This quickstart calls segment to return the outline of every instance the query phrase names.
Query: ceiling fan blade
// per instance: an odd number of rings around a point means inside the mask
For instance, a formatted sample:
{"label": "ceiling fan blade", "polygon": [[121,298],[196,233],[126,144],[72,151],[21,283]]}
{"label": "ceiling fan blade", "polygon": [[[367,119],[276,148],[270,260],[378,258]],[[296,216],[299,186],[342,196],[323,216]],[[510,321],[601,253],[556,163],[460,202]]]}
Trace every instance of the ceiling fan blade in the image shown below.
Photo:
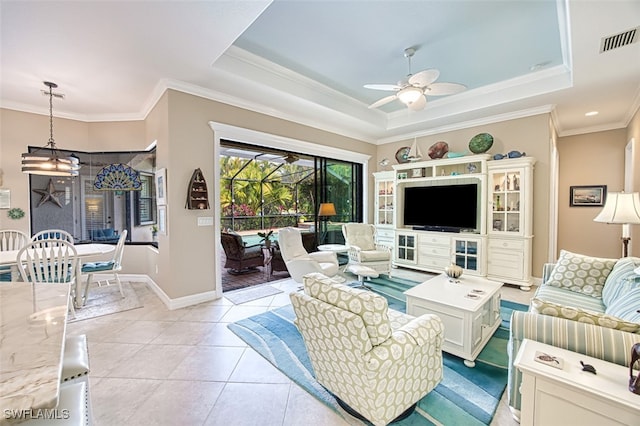
{"label": "ceiling fan blade", "polygon": [[380,99],[367,107],[370,109],[376,108],[386,104],[396,99],[398,97],[394,94]]}
{"label": "ceiling fan blade", "polygon": [[455,94],[466,90],[466,86],[456,83],[434,83],[425,88],[425,94],[428,96],[439,96]]}
{"label": "ceiling fan blade", "polygon": [[422,94],[417,100],[412,103],[408,105],[408,108],[413,111],[417,111],[421,110],[425,108],[427,103],[426,97]]}
{"label": "ceiling fan blade", "polygon": [[369,89],[377,90],[392,91],[397,91],[401,89],[401,87],[397,85],[391,84],[367,84],[362,87]]}
{"label": "ceiling fan blade", "polygon": [[439,70],[435,69],[426,69],[415,74],[409,77],[408,82],[412,85],[416,85],[420,87],[424,87],[434,82],[438,78],[440,74]]}

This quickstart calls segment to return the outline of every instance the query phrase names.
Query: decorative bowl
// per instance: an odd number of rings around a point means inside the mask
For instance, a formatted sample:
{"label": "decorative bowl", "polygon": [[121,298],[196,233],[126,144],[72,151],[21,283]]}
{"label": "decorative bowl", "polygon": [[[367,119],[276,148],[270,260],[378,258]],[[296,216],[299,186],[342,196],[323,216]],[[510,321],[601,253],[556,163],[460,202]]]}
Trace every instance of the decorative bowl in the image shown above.
{"label": "decorative bowl", "polygon": [[457,279],[462,275],[463,271],[463,269],[459,266],[455,264],[451,264],[444,269],[446,275],[451,278],[453,279]]}

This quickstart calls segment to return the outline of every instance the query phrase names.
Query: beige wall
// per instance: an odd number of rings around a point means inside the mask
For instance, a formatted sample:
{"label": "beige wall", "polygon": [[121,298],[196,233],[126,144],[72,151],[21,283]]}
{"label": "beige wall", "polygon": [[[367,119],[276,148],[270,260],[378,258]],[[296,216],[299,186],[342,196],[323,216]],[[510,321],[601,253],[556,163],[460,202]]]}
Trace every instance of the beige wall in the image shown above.
{"label": "beige wall", "polygon": [[[449,152],[468,152],[468,146],[469,140],[478,133],[486,132],[491,134],[494,138],[493,147],[487,152],[491,154],[500,153],[504,154],[514,150],[524,152],[529,156],[536,158],[536,162],[534,170],[534,197],[533,252],[532,271],[533,275],[539,277],[542,270],[542,265],[548,260],[549,228],[550,176],[550,144],[551,136],[549,126],[549,113],[535,116],[512,120],[432,135],[417,138],[417,143],[423,155],[423,159],[428,160],[428,147],[439,141],[445,141],[449,146]],[[412,145],[413,140],[409,140],[390,144],[379,146],[377,159],[388,158],[392,163],[385,169],[390,169],[393,164],[397,164],[395,153],[400,147]],[[376,164],[378,171],[383,169]]]}
{"label": "beige wall", "polygon": [[615,130],[558,138],[558,147],[560,162],[558,208],[558,250],[564,249],[575,252],[595,256],[614,258],[622,256],[621,225],[611,225],[592,221],[602,209],[598,207],[570,207],[570,186],[591,185],[607,185],[607,192],[621,192],[624,188],[624,154],[626,142],[626,129]]}
{"label": "beige wall", "polygon": [[[379,170],[378,161],[386,156],[395,164],[395,152],[402,146],[411,146],[412,140],[377,146],[357,140],[179,92],[171,90],[164,94],[143,122],[88,123],[55,118],[54,135],[59,148],[88,151],[143,150],[153,141],[157,140],[157,167],[168,168],[168,236],[159,235],[159,253],[141,258],[149,273],[167,295],[173,299],[216,290],[215,275],[221,248],[214,240],[214,228],[197,226],[197,216],[213,216],[213,211],[191,211],[184,208],[187,184],[194,168],[201,167],[210,189],[217,184],[217,177],[213,176],[213,134],[208,124],[212,121],[318,144],[344,149],[373,156],[368,166],[370,172]],[[608,239],[606,253],[599,253],[598,238],[588,238],[594,249],[575,241],[586,235],[584,227],[594,226],[606,229],[604,224],[594,224],[585,210],[568,209],[568,186],[575,184],[608,184],[610,190],[621,188],[624,144],[633,137],[640,141],[640,119],[637,112],[628,129],[558,139],[558,146],[561,151],[559,217],[560,225],[558,247],[614,257],[619,241],[608,229],[604,232]],[[539,276],[543,263],[556,254],[549,254],[550,167],[551,141],[554,137],[548,113],[536,116],[512,120],[418,138],[418,143],[425,158],[430,145],[443,139],[454,152],[466,151],[470,139],[477,133],[488,132],[494,136],[494,144],[489,153],[506,153],[512,150],[524,151],[537,159],[534,174],[534,214],[533,275]],[[0,168],[5,173],[2,187],[12,190],[12,206],[24,208],[27,218],[16,221],[9,220],[4,213],[0,215],[0,228],[15,228],[28,232],[28,178],[20,172],[20,155],[29,145],[43,146],[48,138],[48,116],[0,109]],[[640,177],[635,174],[636,190],[640,189]],[[367,210],[372,219],[372,195]],[[602,149],[602,135],[606,138],[607,150]],[[639,230],[634,229],[634,239],[640,241]],[[132,270],[137,271],[141,265],[133,265]],[[574,226],[578,219],[583,227]]]}
{"label": "beige wall", "polygon": [[[216,268],[220,267],[219,261],[221,249],[214,236],[214,227],[197,227],[197,217],[213,216],[213,209],[205,211],[185,209],[186,192],[190,177],[196,167],[201,169],[208,184],[210,196],[214,185],[218,184],[217,176],[214,176],[214,135],[208,123],[212,121],[322,145],[346,149],[375,157],[376,147],[364,142],[227,105],[169,89],[147,118],[147,137],[157,140],[157,167],[167,167],[168,199],[168,236],[159,235],[158,277],[156,281],[170,298],[178,298],[213,291],[218,287],[215,282]],[[260,144],[260,140],[248,142]]]}
{"label": "beige wall", "polygon": [[[640,107],[633,117],[627,129],[626,141],[629,142],[633,141],[633,149],[632,153],[633,157],[632,190],[635,192],[640,192]],[[640,225],[631,226],[631,236],[630,251],[632,255],[640,257]]]}

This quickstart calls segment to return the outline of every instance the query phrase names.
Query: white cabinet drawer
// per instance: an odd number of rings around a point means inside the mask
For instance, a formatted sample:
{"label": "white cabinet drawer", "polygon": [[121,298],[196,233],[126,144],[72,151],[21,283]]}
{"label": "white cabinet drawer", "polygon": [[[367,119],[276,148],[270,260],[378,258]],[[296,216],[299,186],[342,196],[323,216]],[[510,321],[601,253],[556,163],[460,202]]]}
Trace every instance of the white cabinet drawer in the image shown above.
{"label": "white cabinet drawer", "polygon": [[450,255],[450,249],[448,246],[444,247],[438,246],[429,246],[419,245],[419,256],[433,256],[444,257],[449,259]]}
{"label": "white cabinet drawer", "polygon": [[447,235],[442,236],[436,235],[419,235],[418,241],[420,245],[430,245],[445,246],[448,248],[450,245],[450,237]]}
{"label": "white cabinet drawer", "polygon": [[524,250],[525,246],[525,242],[522,240],[499,239],[489,238],[488,249],[518,250]]}
{"label": "white cabinet drawer", "polygon": [[395,233],[393,229],[377,229],[376,231],[376,235],[378,238],[387,240],[389,239],[393,240],[394,238]]}

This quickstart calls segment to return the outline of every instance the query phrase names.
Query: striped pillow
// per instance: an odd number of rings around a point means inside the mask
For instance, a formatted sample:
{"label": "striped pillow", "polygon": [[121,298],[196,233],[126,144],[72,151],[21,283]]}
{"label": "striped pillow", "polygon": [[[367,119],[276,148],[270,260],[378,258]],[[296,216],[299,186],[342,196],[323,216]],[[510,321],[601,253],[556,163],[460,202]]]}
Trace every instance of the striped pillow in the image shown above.
{"label": "striped pillow", "polygon": [[640,324],[640,286],[631,290],[615,300],[611,305],[607,306],[605,313],[627,321]]}
{"label": "striped pillow", "polygon": [[640,287],[640,276],[634,273],[634,269],[640,266],[640,258],[632,257],[627,257],[619,260],[615,265],[607,278],[602,291],[602,296],[603,302],[607,307],[620,298],[625,298],[627,293],[634,288]]}

